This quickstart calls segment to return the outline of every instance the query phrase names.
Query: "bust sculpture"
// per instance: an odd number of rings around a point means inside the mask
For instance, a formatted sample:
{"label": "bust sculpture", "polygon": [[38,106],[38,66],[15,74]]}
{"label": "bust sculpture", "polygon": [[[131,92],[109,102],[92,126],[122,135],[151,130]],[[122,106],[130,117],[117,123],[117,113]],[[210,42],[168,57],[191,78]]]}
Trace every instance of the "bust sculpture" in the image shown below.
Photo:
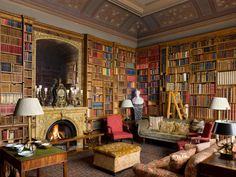
{"label": "bust sculpture", "polygon": [[136,89],[135,94],[135,96],[132,100],[132,101],[134,108],[134,113],[135,121],[137,121],[141,119],[142,117],[143,107],[144,101],[142,97],[140,97],[140,91]]}

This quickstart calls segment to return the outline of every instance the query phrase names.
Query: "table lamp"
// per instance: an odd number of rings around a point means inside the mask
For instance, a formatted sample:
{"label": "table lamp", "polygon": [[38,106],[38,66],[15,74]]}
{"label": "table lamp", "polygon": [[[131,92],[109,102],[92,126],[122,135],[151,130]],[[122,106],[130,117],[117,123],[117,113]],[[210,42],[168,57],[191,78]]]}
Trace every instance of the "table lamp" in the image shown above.
{"label": "table lamp", "polygon": [[133,105],[131,101],[132,100],[127,99],[123,100],[123,101],[121,105],[121,109],[122,108],[126,109],[126,115],[125,120],[129,120],[128,111],[127,109],[129,108],[133,108]]}
{"label": "table lamp", "polygon": [[224,110],[230,110],[230,106],[228,102],[227,98],[221,97],[214,97],[211,103],[210,108],[210,109],[217,110],[218,110],[218,120],[222,119],[221,118],[221,112],[219,111]]}
{"label": "table lamp", "polygon": [[31,143],[32,139],[32,135],[31,118],[33,116],[35,116],[44,114],[44,113],[40,104],[38,98],[21,98],[23,99],[19,99],[17,102],[14,113],[14,116],[27,116],[28,118],[28,122],[29,136],[29,140]]}
{"label": "table lamp", "polygon": [[[233,146],[232,137],[236,135],[236,122],[225,120],[217,120],[214,125],[213,130],[212,129],[213,134],[226,136],[226,143],[222,143],[220,146],[219,142],[218,144],[219,140],[217,137],[217,146],[220,147],[219,151],[221,155],[222,158],[227,159],[233,159],[233,154],[232,150]],[[229,143],[229,139],[230,137],[231,141]]]}

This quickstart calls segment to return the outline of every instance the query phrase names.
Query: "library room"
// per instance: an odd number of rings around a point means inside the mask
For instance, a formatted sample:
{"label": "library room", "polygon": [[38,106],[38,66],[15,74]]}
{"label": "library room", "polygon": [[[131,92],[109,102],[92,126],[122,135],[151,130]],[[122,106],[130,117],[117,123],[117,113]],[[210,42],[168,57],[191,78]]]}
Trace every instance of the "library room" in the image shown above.
{"label": "library room", "polygon": [[89,176],[108,177],[211,177],[236,176],[236,26],[236,0],[96,0],[57,0],[53,1],[43,0],[0,0],[0,145],[0,177],[28,177],[43,176],[54,177],[61,176],[66,177]]}

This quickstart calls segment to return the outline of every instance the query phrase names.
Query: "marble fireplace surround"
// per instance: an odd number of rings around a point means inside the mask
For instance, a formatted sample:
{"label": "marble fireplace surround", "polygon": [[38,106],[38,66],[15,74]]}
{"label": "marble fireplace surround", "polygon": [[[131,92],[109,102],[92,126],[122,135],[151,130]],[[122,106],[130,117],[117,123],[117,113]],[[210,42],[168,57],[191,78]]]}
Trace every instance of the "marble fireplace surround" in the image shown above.
{"label": "marble fireplace surround", "polygon": [[[75,126],[76,130],[76,136],[78,136],[83,135],[84,130],[86,130],[86,123],[87,107],[65,107],[61,108],[49,107],[43,107],[44,113],[44,115],[38,116],[36,118],[35,123],[35,127],[33,127],[32,136],[36,139],[46,139],[46,135],[48,130],[53,123],[59,120],[67,120],[69,121]],[[83,141],[78,141],[77,144],[77,148],[82,148],[83,146]]]}

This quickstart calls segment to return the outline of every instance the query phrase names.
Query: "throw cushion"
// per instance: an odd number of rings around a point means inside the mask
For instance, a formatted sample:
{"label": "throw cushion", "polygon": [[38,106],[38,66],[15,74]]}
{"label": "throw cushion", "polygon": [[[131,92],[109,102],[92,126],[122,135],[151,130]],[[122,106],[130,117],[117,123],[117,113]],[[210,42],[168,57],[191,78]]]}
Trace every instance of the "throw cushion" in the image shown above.
{"label": "throw cushion", "polygon": [[160,132],[166,133],[170,133],[174,131],[175,127],[174,122],[169,121],[171,122],[167,121],[161,121],[160,124]]}
{"label": "throw cushion", "polygon": [[180,173],[182,169],[184,169],[185,166],[187,162],[190,158],[192,156],[195,154],[196,150],[195,148],[192,148],[188,150],[182,150],[172,154],[170,157],[169,170],[175,172]]}
{"label": "throw cushion", "polygon": [[201,121],[194,119],[191,124],[190,129],[190,131],[194,132],[201,133],[203,132],[204,126],[205,125],[203,120]]}
{"label": "throw cushion", "polygon": [[176,122],[175,123],[175,129],[173,133],[176,134],[181,135],[185,135],[189,133],[189,124],[178,122],[180,123]]}
{"label": "throw cushion", "polygon": [[163,116],[157,117],[149,116],[149,129],[159,131],[160,126],[160,122],[163,120]]}

